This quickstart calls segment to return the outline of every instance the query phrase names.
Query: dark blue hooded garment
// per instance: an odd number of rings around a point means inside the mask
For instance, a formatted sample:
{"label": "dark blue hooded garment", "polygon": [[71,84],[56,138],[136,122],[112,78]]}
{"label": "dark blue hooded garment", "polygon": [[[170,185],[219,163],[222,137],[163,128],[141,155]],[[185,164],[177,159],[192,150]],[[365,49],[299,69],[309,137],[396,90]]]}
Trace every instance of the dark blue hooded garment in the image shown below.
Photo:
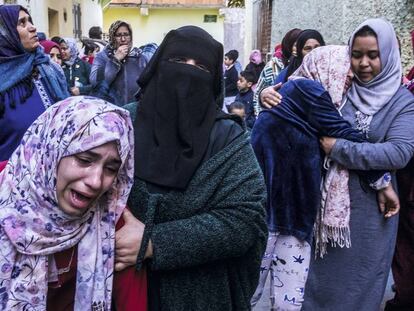
{"label": "dark blue hooded garment", "polygon": [[301,240],[305,240],[310,243],[312,238],[312,233],[317,211],[320,201],[321,165],[323,157],[319,145],[319,136],[329,136],[359,142],[365,141],[363,135],[351,127],[349,123],[342,118],[333,104],[329,94],[320,83],[306,79],[298,79],[286,82],[280,90],[280,93],[283,97],[281,104],[269,110],[265,110],[261,112],[252,131],[251,142],[260,165],[264,173],[268,193],[267,208],[267,221],[270,232],[279,232],[284,235],[292,235]]}

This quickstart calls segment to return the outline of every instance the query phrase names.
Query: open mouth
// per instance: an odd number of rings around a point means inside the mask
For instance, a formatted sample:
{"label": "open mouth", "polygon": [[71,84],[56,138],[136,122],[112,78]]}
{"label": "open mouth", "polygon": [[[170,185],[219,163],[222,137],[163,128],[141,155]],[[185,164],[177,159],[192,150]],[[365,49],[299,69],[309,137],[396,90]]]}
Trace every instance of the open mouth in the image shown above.
{"label": "open mouth", "polygon": [[79,209],[84,209],[88,208],[91,204],[93,202],[94,198],[93,196],[78,192],[79,191],[71,190],[70,192],[70,196],[71,204],[74,208]]}

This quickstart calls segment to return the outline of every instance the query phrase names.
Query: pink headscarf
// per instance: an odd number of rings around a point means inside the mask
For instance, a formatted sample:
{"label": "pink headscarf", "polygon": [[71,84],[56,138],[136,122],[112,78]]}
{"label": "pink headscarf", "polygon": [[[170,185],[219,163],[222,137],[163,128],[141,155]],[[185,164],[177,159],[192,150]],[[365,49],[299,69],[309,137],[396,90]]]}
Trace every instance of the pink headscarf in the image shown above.
{"label": "pink headscarf", "polygon": [[[329,167],[324,179],[321,197],[321,206],[315,224],[315,255],[319,255],[322,258],[327,252],[327,245],[351,248],[351,239],[349,222],[350,220],[350,199],[348,183],[349,179],[349,171],[333,161]],[[301,66],[295,71],[289,79],[307,78],[321,83],[324,88],[329,93],[334,104],[338,109],[342,101],[346,78],[350,68],[350,61],[349,57],[348,46],[339,46],[331,45],[317,48],[305,56]]]}
{"label": "pink headscarf", "polygon": [[348,49],[348,46],[330,45],[317,48],[305,56],[301,66],[295,71],[289,79],[308,78],[320,82],[324,88],[329,93],[334,104],[339,107],[341,103],[344,91],[346,78],[350,68],[350,61]]}
{"label": "pink headscarf", "polygon": [[251,62],[257,65],[261,64],[262,62],[262,56],[260,51],[258,50],[253,50],[250,55],[249,60]]}
{"label": "pink headscarf", "polygon": [[283,58],[282,45],[283,44],[277,44],[275,47],[273,56],[279,59],[282,59]]}
{"label": "pink headscarf", "polygon": [[60,46],[56,43],[50,40],[43,40],[39,42],[42,47],[44,48],[44,52],[47,54],[50,54],[51,49],[55,47],[56,48],[58,49],[61,54],[61,51]]}

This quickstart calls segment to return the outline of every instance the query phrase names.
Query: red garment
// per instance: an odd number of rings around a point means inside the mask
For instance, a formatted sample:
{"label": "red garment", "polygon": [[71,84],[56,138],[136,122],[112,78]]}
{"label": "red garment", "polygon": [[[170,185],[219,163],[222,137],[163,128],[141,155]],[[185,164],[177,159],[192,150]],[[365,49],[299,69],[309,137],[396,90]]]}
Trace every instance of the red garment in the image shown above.
{"label": "red garment", "polygon": [[[132,266],[120,272],[114,272],[113,293],[113,300],[116,311],[147,311],[147,278],[145,269],[138,271]],[[76,286],[77,256],[77,246],[53,255],[58,269],[63,269],[69,266],[70,261],[70,271],[58,275],[58,282],[49,283],[47,298],[47,310],[60,311],[73,311]],[[117,231],[125,224],[122,216],[115,227]],[[71,261],[72,255],[73,251],[73,259]]]}
{"label": "red garment", "polygon": [[62,311],[73,311],[74,305],[74,300],[76,288],[77,255],[77,244],[76,246],[58,253],[54,254],[54,258],[56,263],[57,269],[63,269],[69,267],[71,268],[68,272],[58,275],[58,282],[49,283],[47,298],[47,310]]}
{"label": "red garment", "polygon": [[1,161],[0,164],[0,172],[4,169],[8,161]]}
{"label": "red garment", "polygon": [[414,78],[414,67],[413,67],[406,76],[407,79],[409,80],[413,80]]}
{"label": "red garment", "polygon": [[50,54],[51,49],[55,47],[59,50],[59,53],[61,53],[61,49],[59,45],[56,43],[52,41],[48,40],[43,40],[38,43],[43,46],[45,53],[46,54]]}
{"label": "red garment", "polygon": [[[138,271],[132,266],[120,272],[115,272],[114,276],[113,295],[113,299],[116,311],[147,311],[147,280],[146,269],[144,268]],[[123,218],[121,217],[116,225],[116,230],[119,230],[124,224]]]}
{"label": "red garment", "polygon": [[94,57],[92,56],[89,57],[85,55],[85,56],[82,57],[82,60],[86,62],[87,62],[92,65],[94,60]]}

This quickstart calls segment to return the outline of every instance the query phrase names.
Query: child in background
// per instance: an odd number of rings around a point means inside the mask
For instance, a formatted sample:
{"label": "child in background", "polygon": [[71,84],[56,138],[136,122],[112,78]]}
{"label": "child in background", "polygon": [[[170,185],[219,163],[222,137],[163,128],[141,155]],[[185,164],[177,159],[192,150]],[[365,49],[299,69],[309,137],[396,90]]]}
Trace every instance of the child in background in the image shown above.
{"label": "child in background", "polygon": [[91,42],[85,43],[84,41],[84,55],[82,58],[83,61],[87,62],[92,65],[96,54],[100,49],[98,45]]}
{"label": "child in background", "polygon": [[238,102],[237,101],[232,103],[228,106],[228,110],[229,114],[232,114],[237,115],[244,120],[245,120],[246,115],[244,103]]}
{"label": "child in background", "polygon": [[238,77],[238,73],[234,65],[239,55],[238,50],[231,50],[225,54],[224,60],[224,64],[226,67],[224,74],[225,96],[223,110],[227,112],[227,106],[234,102],[235,98],[238,93],[237,86]]}
{"label": "child in background", "polygon": [[242,71],[237,82],[237,88],[239,92],[236,97],[234,101],[243,103],[245,107],[246,116],[245,118],[246,124],[249,129],[252,129],[256,120],[254,112],[253,101],[254,91],[253,93],[252,86],[255,81],[255,74],[249,71]]}

